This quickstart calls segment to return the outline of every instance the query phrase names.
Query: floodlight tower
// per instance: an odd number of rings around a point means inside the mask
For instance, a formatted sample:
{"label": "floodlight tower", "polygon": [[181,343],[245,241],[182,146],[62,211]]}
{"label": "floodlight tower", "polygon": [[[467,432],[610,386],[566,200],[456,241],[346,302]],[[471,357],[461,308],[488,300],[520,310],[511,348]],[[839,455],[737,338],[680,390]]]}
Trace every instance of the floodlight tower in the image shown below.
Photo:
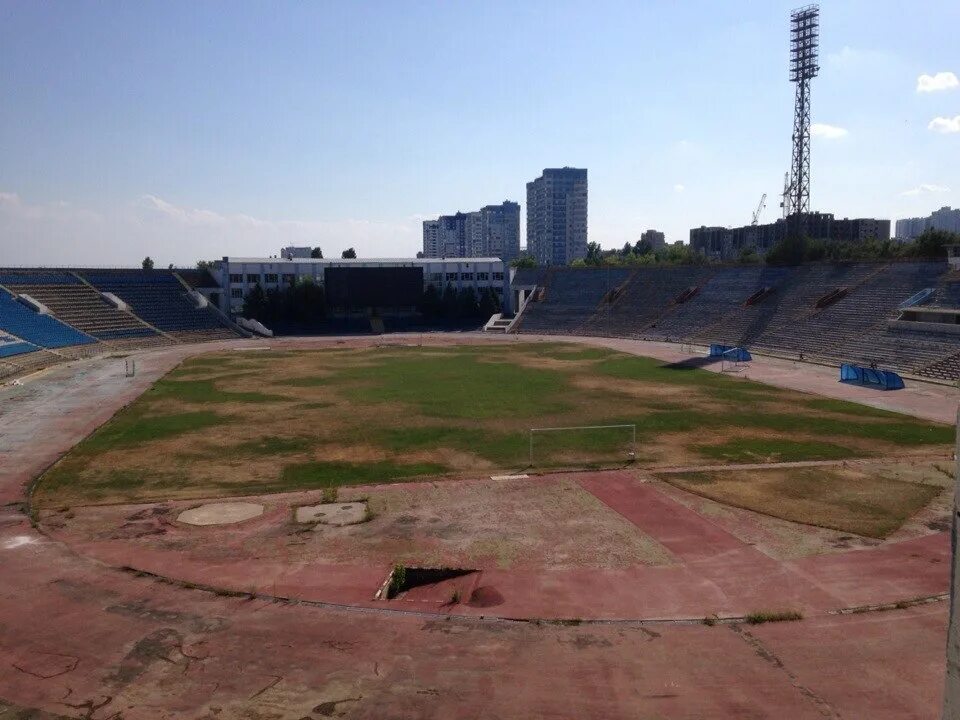
{"label": "floodlight tower", "polygon": [[805,229],[805,216],[810,210],[810,81],[818,74],[819,20],[819,5],[811,4],[791,12],[790,67],[790,79],[795,85],[795,104],[792,142],[791,183],[789,201],[790,212],[797,215],[796,233],[802,235]]}

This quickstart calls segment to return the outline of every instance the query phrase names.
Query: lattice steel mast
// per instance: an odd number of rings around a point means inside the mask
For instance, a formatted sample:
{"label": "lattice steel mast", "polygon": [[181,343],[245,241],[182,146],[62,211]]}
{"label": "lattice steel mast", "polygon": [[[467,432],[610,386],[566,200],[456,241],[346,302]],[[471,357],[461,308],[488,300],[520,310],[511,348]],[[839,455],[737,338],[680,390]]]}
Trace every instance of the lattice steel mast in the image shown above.
{"label": "lattice steel mast", "polygon": [[810,81],[818,74],[819,22],[819,6],[814,4],[791,11],[790,70],[790,79],[795,85],[795,105],[792,142],[793,140],[789,202],[789,211],[796,216],[795,232],[802,235],[805,230],[805,216],[810,210]]}

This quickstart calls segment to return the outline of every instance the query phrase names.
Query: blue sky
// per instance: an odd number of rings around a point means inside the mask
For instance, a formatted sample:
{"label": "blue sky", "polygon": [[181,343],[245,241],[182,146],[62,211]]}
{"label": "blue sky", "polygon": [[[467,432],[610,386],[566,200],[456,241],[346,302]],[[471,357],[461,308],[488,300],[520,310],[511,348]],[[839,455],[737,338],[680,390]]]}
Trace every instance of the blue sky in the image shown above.
{"label": "blue sky", "polygon": [[[605,247],[621,246],[652,226],[685,241],[692,226],[745,224],[763,192],[769,193],[765,221],[778,216],[778,196],[789,161],[793,90],[787,79],[789,11],[797,2],[387,2],[0,2],[0,264],[132,264],[148,253],[163,265],[231,254],[274,254],[284,244],[320,244],[329,256],[352,244],[362,256],[410,255],[420,248],[420,219],[510,199],[525,203],[525,183],[546,167],[569,165],[589,168],[589,234]],[[827,127],[813,141],[812,206],[842,216],[904,217],[960,202],[960,90],[945,72],[960,75],[960,3],[950,2],[823,2],[821,13],[821,72],[813,87],[813,122]]]}

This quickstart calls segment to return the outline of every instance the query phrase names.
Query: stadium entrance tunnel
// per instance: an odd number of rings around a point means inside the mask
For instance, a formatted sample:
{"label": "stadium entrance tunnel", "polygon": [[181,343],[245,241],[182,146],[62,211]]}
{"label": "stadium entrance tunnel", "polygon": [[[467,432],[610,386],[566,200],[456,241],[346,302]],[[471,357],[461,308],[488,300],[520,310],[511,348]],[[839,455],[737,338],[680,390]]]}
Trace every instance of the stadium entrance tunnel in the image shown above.
{"label": "stadium entrance tunnel", "polygon": [[434,568],[397,565],[392,570],[376,595],[377,599],[393,600],[398,599],[444,604],[457,604],[470,598],[480,574],[480,570],[460,568]]}

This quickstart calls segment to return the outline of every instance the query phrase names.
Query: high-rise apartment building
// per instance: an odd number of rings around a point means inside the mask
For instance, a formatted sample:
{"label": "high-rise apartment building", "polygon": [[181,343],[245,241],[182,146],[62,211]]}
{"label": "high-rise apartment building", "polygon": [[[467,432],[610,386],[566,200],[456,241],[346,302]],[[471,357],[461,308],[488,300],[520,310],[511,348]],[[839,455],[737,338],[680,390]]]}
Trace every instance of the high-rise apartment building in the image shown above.
{"label": "high-rise apartment building", "polygon": [[929,228],[953,232],[960,232],[960,208],[956,209],[946,206],[932,212],[928,217],[909,218],[896,221],[895,228],[895,237],[900,240],[912,240]]}
{"label": "high-rise apartment building", "polygon": [[641,242],[646,242],[653,251],[665,248],[666,244],[664,233],[653,229],[649,229],[641,234],[640,239]]}
{"label": "high-rise apartment building", "polygon": [[423,221],[423,253],[425,258],[452,257],[498,257],[505,260],[511,260],[519,255],[519,221],[520,207],[518,203],[506,201],[500,205],[489,205],[478,211],[441,216],[436,220]]}
{"label": "high-rise apartment building", "polygon": [[587,253],[587,224],[588,192],[587,169],[565,168],[545,169],[540,177],[527,184],[527,251],[542,265],[566,265],[576,259],[585,258]]}
{"label": "high-rise apartment building", "polygon": [[520,240],[520,207],[519,203],[504,200],[503,204],[486,206],[480,210],[481,222],[482,250],[479,256],[492,257],[498,257],[505,261],[513,260],[519,256]]}

